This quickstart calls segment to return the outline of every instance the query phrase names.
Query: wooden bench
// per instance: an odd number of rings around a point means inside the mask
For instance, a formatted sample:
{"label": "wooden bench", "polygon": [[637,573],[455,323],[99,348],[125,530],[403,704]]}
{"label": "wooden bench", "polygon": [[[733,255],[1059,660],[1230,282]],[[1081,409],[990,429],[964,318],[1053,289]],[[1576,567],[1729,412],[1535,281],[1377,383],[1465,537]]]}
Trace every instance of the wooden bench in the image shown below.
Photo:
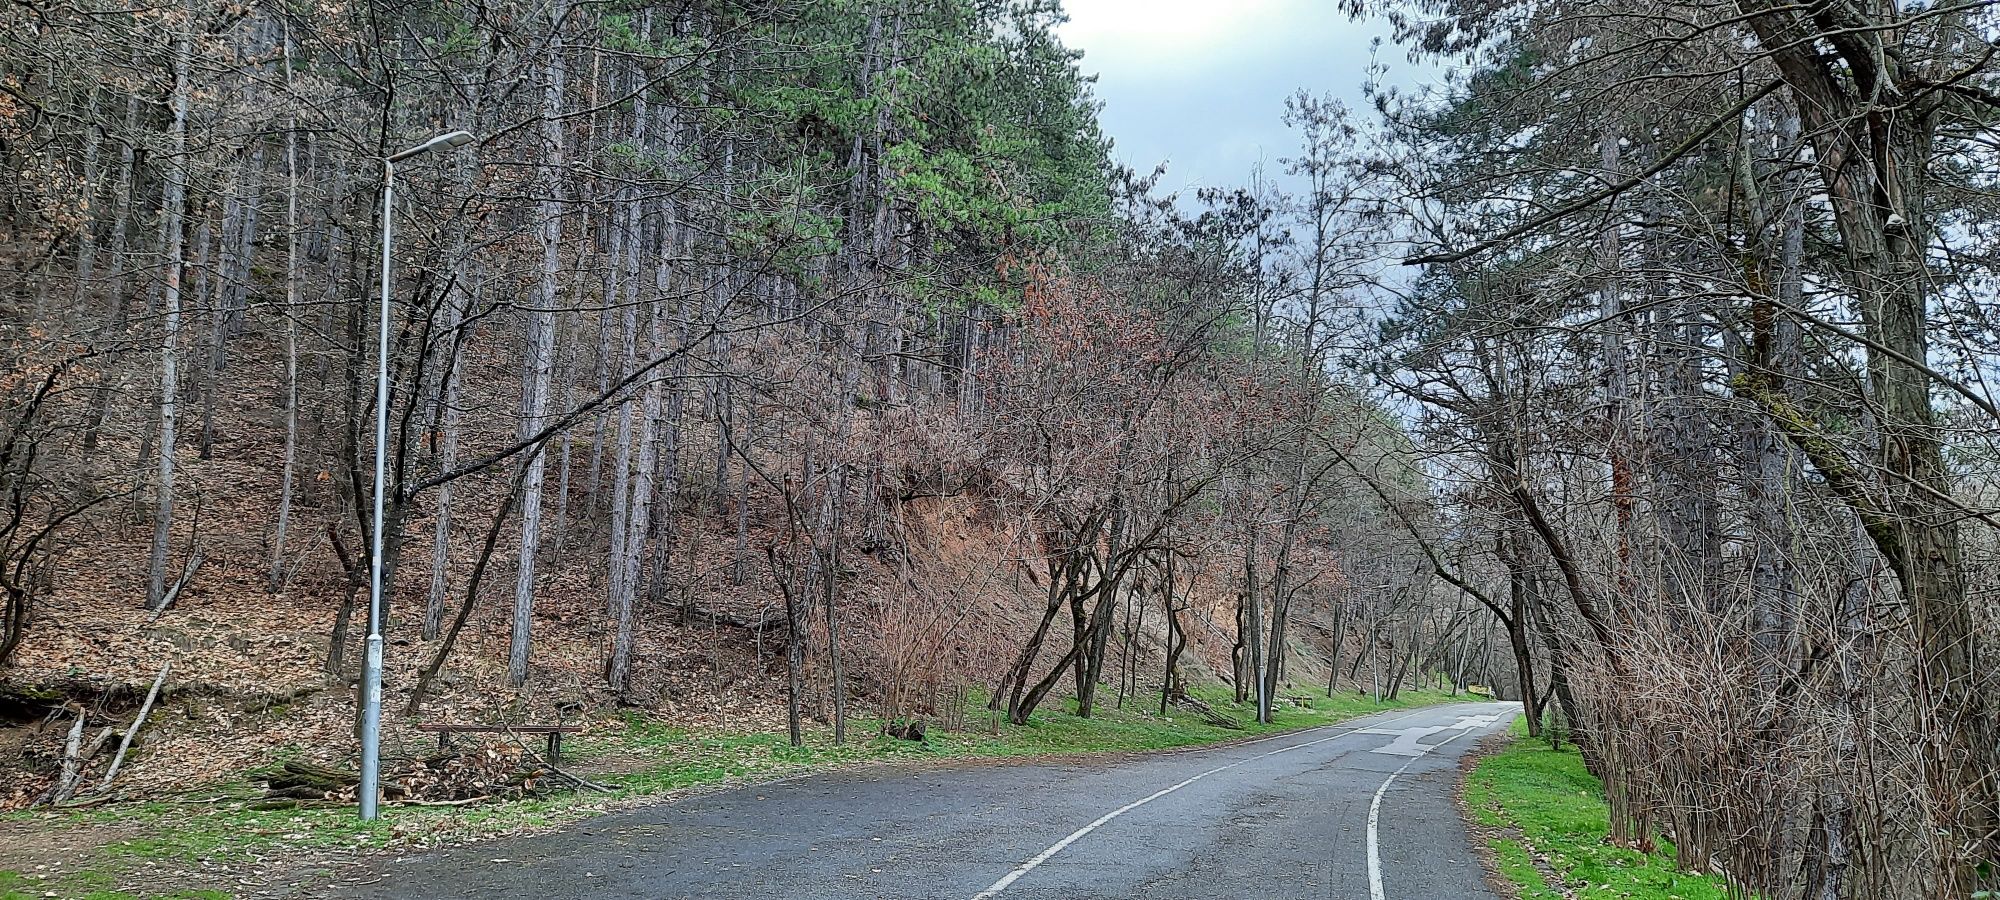
{"label": "wooden bench", "polygon": [[522,735],[538,734],[546,736],[547,760],[551,765],[561,765],[561,739],[564,734],[580,732],[583,727],[572,725],[539,725],[535,724],[495,725],[428,723],[415,726],[418,731],[438,733],[440,749],[448,749],[450,735],[457,733],[476,733]]}

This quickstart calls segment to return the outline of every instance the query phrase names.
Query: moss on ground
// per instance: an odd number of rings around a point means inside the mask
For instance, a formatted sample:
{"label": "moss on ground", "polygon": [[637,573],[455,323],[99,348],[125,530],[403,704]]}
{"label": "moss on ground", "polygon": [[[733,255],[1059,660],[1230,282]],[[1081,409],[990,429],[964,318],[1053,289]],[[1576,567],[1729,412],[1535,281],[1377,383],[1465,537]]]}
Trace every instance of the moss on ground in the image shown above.
{"label": "moss on ground", "polygon": [[880,736],[880,720],[850,721],[850,741],[836,745],[828,728],[811,729],[802,747],[791,747],[784,732],[727,733],[689,732],[638,714],[626,715],[621,725],[576,739],[566,756],[575,769],[611,788],[611,794],[578,793],[457,808],[385,806],[381,820],[363,824],[348,807],[261,811],[246,808],[257,792],[246,779],[181,799],[35,815],[21,826],[55,829],[117,826],[134,834],[92,851],[89,871],[46,878],[0,869],[0,900],[68,896],[115,900],[227,900],[227,893],[200,892],[142,895],[113,890],[143,866],[251,872],[270,858],[363,853],[390,847],[415,848],[579,821],[620,804],[681,790],[879,761],[966,759],[1169,749],[1215,743],[1331,724],[1384,710],[1422,706],[1452,699],[1435,692],[1407,691],[1398,700],[1380,704],[1367,697],[1348,695],[1282,704],[1269,725],[1255,723],[1252,709],[1211,693],[1202,697],[1220,712],[1245,724],[1240,730],[1217,727],[1179,709],[1162,718],[1136,705],[1101,710],[1089,720],[1073,716],[1073,707],[1036,713],[1026,725],[953,732],[934,730],[920,743]]}
{"label": "moss on ground", "polygon": [[1545,742],[1527,739],[1517,720],[1515,740],[1507,749],[1481,760],[1466,779],[1465,802],[1475,822],[1491,828],[1489,840],[1500,874],[1519,888],[1522,900],[1559,900],[1564,895],[1550,884],[1536,858],[1570,890],[1580,896],[1626,898],[1630,900],[1726,900],[1729,896],[1725,882],[1719,876],[1684,874],[1676,866],[1671,845],[1660,840],[1660,853],[1648,854],[1609,843],[1609,809],[1603,798],[1601,782],[1587,771],[1575,750],[1551,750]]}

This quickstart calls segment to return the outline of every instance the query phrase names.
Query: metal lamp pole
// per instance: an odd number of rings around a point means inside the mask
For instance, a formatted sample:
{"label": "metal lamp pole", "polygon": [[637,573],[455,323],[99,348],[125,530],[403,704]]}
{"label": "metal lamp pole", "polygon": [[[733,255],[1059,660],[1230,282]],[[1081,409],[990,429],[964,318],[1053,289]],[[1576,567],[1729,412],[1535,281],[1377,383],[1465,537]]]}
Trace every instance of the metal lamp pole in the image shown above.
{"label": "metal lamp pole", "polygon": [[423,143],[385,158],[382,209],[382,243],[376,416],[369,625],[361,687],[362,699],[361,762],[358,788],[359,816],[365,822],[377,818],[383,653],[382,620],[383,531],[387,428],[390,386],[388,361],[390,318],[394,164],[436,149],[461,147],[473,140],[473,135],[463,130],[435,136]]}

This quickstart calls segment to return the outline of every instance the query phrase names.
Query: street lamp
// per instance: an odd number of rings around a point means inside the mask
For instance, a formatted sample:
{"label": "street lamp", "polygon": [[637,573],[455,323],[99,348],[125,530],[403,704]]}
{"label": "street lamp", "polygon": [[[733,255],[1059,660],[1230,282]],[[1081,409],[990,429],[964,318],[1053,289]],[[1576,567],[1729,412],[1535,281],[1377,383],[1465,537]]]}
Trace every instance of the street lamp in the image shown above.
{"label": "street lamp", "polygon": [[431,151],[462,146],[474,140],[472,133],[461,130],[438,135],[423,143],[384,158],[382,213],[382,243],[376,417],[372,544],[369,624],[361,689],[362,697],[361,763],[358,788],[359,812],[362,821],[372,821],[377,817],[383,652],[382,619],[383,531],[388,403],[390,387],[388,362],[390,318],[394,164]]}

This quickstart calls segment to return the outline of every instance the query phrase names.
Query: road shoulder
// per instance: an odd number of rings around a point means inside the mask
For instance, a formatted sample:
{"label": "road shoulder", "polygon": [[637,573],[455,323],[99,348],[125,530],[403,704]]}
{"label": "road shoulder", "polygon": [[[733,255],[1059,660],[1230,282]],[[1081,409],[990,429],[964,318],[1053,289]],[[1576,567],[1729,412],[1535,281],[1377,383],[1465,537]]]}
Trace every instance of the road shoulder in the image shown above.
{"label": "road shoulder", "polygon": [[1474,807],[1468,798],[1468,789],[1475,771],[1486,760],[1507,750],[1517,740],[1509,730],[1496,732],[1482,737],[1471,750],[1459,759],[1459,776],[1453,792],[1453,798],[1472,841],[1474,855],[1480,860],[1488,889],[1504,900],[1523,900],[1525,895],[1532,900],[1536,895],[1526,893],[1538,878],[1544,891],[1551,880],[1560,883],[1559,877],[1534,865],[1534,852],[1525,842],[1519,828],[1510,824],[1491,806]]}
{"label": "road shoulder", "polygon": [[1587,890],[1637,900],[1725,900],[1732,895],[1720,876],[1683,872],[1676,864],[1671,843],[1656,836],[1653,853],[1621,846],[1609,839],[1609,812],[1600,782],[1586,770],[1575,748],[1554,749],[1544,740],[1527,738],[1518,726],[1511,734],[1496,734],[1470,755],[1461,770],[1460,805],[1469,826],[1479,837],[1495,890],[1503,896],[1523,900],[1570,900]]}

